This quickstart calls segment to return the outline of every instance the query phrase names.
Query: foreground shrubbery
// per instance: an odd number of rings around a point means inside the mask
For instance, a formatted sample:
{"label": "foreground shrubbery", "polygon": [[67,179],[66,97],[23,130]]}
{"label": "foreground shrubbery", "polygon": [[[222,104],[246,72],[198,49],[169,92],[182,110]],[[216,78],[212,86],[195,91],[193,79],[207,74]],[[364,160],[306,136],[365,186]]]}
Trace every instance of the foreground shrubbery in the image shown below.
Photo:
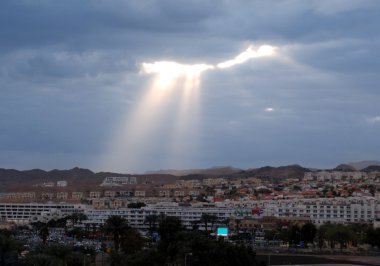
{"label": "foreground shrubbery", "polygon": [[[225,242],[221,239],[218,241],[209,238],[198,232],[192,232],[188,231],[183,228],[179,219],[172,217],[165,217],[160,220],[157,230],[160,236],[160,240],[153,244],[148,241],[144,241],[140,235],[132,233],[134,229],[126,227],[124,232],[118,231],[119,235],[115,234],[117,241],[120,241],[120,249],[114,250],[110,257],[110,261],[112,266],[125,265],[157,265],[177,264],[184,265],[185,259],[187,265],[256,265],[255,260],[255,254],[252,249],[241,246],[236,246]],[[110,217],[106,224],[106,228],[114,234],[116,230],[112,232],[110,222],[118,219]],[[123,228],[118,221],[116,228]]]}
{"label": "foreground shrubbery", "polygon": [[[102,228],[102,235],[113,241],[112,251],[104,256],[104,265],[119,266],[123,265],[142,266],[183,265],[195,265],[201,266],[206,265],[232,265],[236,266],[243,265],[257,265],[254,252],[251,248],[226,242],[224,239],[210,239],[209,232],[201,232],[197,230],[189,231],[183,227],[180,220],[174,217],[157,216],[146,218],[149,225],[149,237],[144,237],[135,229],[128,225],[127,221],[119,216],[111,216]],[[41,239],[42,244],[29,250],[26,256],[21,256],[23,249],[23,245],[16,241],[11,231],[0,230],[0,266],[10,265],[61,266],[94,265],[96,251],[87,249],[83,250],[69,246],[49,245],[46,240],[49,234],[48,225],[37,225],[35,229]],[[349,244],[356,245],[366,243],[380,248],[380,229],[375,229],[367,225],[353,225],[327,224],[317,228],[313,224],[308,223],[302,226],[294,225],[286,227],[280,226],[276,229],[267,232],[267,240],[281,240],[295,246],[302,241],[307,245],[344,248]],[[83,231],[80,235],[86,235]]]}
{"label": "foreground shrubbery", "polygon": [[280,225],[274,230],[266,232],[266,238],[269,242],[274,239],[283,241],[291,246],[297,246],[301,242],[303,242],[305,246],[312,245],[321,248],[325,247],[332,248],[338,248],[342,249],[347,247],[348,245],[357,246],[360,244],[368,244],[374,247],[380,248],[380,228],[374,229],[372,225],[364,224],[350,224],[346,225],[342,224],[324,224],[318,228],[311,223],[307,223],[302,226],[295,225],[291,225],[285,228]]}

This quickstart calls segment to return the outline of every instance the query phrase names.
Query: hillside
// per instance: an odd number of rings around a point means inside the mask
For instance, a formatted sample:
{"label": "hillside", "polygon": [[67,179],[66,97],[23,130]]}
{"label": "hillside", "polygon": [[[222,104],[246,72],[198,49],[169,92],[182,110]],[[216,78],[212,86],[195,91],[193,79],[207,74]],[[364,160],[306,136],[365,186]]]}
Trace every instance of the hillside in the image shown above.
{"label": "hillside", "polygon": [[372,160],[367,160],[365,161],[354,162],[348,163],[348,164],[352,166],[359,171],[367,167],[372,166],[380,166],[380,161]]}
{"label": "hillside", "polygon": [[337,171],[349,172],[356,171],[356,169],[352,166],[348,164],[340,164],[332,170]]}
{"label": "hillside", "polygon": [[[124,174],[108,172],[103,172],[95,173],[90,170],[77,167],[69,170],[59,170],[45,171],[40,169],[36,169],[21,171],[13,169],[4,169],[0,168],[0,192],[6,190],[17,189],[31,187],[37,184],[41,184],[45,182],[56,182],[62,180],[68,181],[69,186],[82,187],[92,187],[97,186],[102,182],[105,177],[114,176],[132,176],[128,174]],[[172,175],[156,174],[152,174],[150,175],[136,175],[138,183],[150,182],[159,183],[173,182],[178,178]]]}
{"label": "hillside", "polygon": [[245,174],[249,174],[253,176],[269,178],[303,178],[305,173],[310,171],[309,169],[302,167],[298,165],[288,165],[290,166],[285,166],[275,167],[267,166],[255,169],[250,169],[246,171],[245,170]]}
{"label": "hillside", "polygon": [[367,172],[380,172],[380,166],[376,165],[372,165],[367,167],[363,169],[362,170],[362,171]]}

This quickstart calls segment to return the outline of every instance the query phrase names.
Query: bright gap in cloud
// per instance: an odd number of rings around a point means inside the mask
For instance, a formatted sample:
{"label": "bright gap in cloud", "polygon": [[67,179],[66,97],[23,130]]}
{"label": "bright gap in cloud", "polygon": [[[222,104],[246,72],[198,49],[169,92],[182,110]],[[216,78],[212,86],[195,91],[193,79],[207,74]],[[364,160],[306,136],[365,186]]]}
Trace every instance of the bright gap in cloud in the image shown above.
{"label": "bright gap in cloud", "polygon": [[243,52],[237,56],[233,59],[222,62],[217,64],[218,69],[219,68],[228,68],[234,66],[238,64],[241,64],[245,62],[250,59],[260,57],[268,56],[272,56],[275,52],[276,48],[272,46],[266,45],[260,46],[259,48],[255,50],[253,46],[251,45]]}
{"label": "bright gap in cloud", "polygon": [[[154,74],[154,79],[152,84],[133,111],[128,116],[125,123],[118,133],[114,137],[107,158],[108,169],[114,169],[131,171],[143,167],[144,158],[149,154],[151,145],[154,144],[154,133],[162,126],[162,119],[168,112],[167,108],[168,104],[173,97],[177,97],[178,106],[173,113],[178,117],[173,121],[174,125],[173,135],[169,137],[170,143],[167,143],[168,150],[169,155],[161,154],[167,157],[167,165],[171,167],[179,164],[195,150],[197,149],[197,136],[199,126],[200,110],[200,96],[201,76],[202,72],[232,67],[238,64],[242,64],[248,60],[254,58],[274,55],[275,47],[267,45],[260,46],[256,49],[251,45],[245,51],[234,58],[214,65],[204,63],[200,64],[185,64],[169,61],[158,61],[151,63],[143,62],[141,68],[141,73]],[[265,109],[270,112],[274,110],[273,108]]]}

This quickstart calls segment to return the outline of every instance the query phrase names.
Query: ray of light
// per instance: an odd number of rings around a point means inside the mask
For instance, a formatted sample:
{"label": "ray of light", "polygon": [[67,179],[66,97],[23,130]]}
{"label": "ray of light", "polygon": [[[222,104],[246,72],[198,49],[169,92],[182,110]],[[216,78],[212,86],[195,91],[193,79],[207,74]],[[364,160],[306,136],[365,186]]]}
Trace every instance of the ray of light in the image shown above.
{"label": "ray of light", "polygon": [[156,140],[153,135],[159,127],[163,126],[161,122],[169,110],[168,103],[174,98],[178,106],[174,110],[170,110],[172,115],[176,112],[176,117],[172,122],[174,129],[167,144],[168,150],[168,154],[162,154],[162,157],[167,157],[167,165],[172,166],[177,165],[182,160],[194,150],[197,146],[199,123],[201,74],[206,71],[228,68],[245,62],[250,59],[265,56],[272,56],[275,52],[276,48],[268,45],[263,45],[256,49],[252,46],[234,58],[214,65],[206,64],[182,64],[170,61],[158,61],[151,63],[142,62],[141,69],[141,73],[154,75],[153,82],[145,94],[135,107],[133,112],[126,115],[124,127],[120,129],[113,139],[108,157],[108,162],[107,166],[111,169],[131,172],[131,170],[139,168],[141,163],[146,159],[155,143]]}
{"label": "ray of light", "polygon": [[139,101],[134,109],[132,113],[127,113],[122,123],[123,127],[119,129],[114,135],[109,146],[109,151],[105,160],[105,169],[115,169],[121,171],[136,171],[145,157],[148,155],[150,146],[154,145],[152,136],[159,125],[165,113],[168,101],[168,97],[175,87],[175,80],[167,84],[166,89],[162,90],[162,80],[157,76],[146,92]]}
{"label": "ray of light", "polygon": [[175,127],[172,135],[167,162],[168,165],[182,165],[186,161],[188,164],[191,156],[198,148],[198,131],[200,127],[199,123],[200,115],[200,94],[201,76],[199,72],[195,74],[189,74],[184,77],[183,84],[183,88],[180,99],[177,117]]}

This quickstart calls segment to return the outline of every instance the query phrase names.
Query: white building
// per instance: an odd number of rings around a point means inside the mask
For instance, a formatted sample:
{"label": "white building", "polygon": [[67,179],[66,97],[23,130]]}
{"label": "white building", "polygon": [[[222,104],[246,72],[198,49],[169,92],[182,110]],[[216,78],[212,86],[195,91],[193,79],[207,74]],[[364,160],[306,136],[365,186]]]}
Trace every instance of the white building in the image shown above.
{"label": "white building", "polygon": [[131,184],[137,184],[137,177],[126,177],[120,176],[122,177],[106,177],[103,181],[101,185],[102,186],[119,186]]}
{"label": "white building", "polygon": [[[324,198],[293,200],[274,200],[252,201],[227,201],[214,204],[199,203],[190,207],[180,206],[176,203],[171,202],[158,204],[149,205],[140,209],[126,208],[124,203],[116,199],[112,202],[112,206],[107,207],[105,203],[104,199],[93,199],[93,206],[78,204],[70,204],[64,203],[60,204],[50,203],[44,204],[30,203],[26,204],[18,203],[0,203],[0,220],[24,224],[36,221],[46,221],[52,218],[61,217],[68,215],[74,212],[82,212],[89,218],[84,223],[91,223],[102,224],[109,216],[116,215],[124,217],[130,225],[140,229],[148,228],[145,222],[145,217],[152,214],[159,215],[174,216],[180,218],[185,226],[189,228],[196,222],[200,220],[203,213],[214,215],[221,221],[231,217],[248,217],[260,219],[265,216],[273,216],[279,218],[300,217],[307,218],[317,225],[320,225],[328,222],[335,223],[356,223],[365,222],[372,223],[380,219],[380,208],[379,201],[372,197],[352,197],[348,198],[334,198],[330,199]],[[203,225],[199,224],[201,230]]]}
{"label": "white building", "polygon": [[68,183],[66,182],[68,181],[63,180],[61,181],[57,181],[57,187],[66,187]]}
{"label": "white building", "polygon": [[13,222],[17,224],[28,224],[32,222],[38,222],[36,221],[46,222],[54,218],[60,218],[65,216],[70,215],[75,212],[83,212],[86,206],[78,204],[54,203],[44,203],[46,204],[38,203],[0,203],[0,220],[8,222]]}

